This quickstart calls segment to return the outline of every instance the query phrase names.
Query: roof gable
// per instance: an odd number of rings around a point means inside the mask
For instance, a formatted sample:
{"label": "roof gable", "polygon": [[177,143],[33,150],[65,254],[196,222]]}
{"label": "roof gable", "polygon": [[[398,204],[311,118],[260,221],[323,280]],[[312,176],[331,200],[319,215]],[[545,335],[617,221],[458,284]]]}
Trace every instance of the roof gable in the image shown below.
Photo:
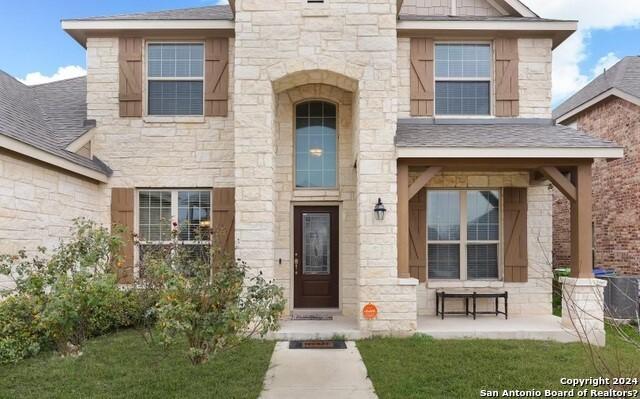
{"label": "roof gable", "polygon": [[526,17],[535,18],[539,16],[535,13],[519,0],[412,0],[404,0],[401,10],[401,14],[427,17],[442,16],[487,17],[498,17],[502,16],[517,17]]}
{"label": "roof gable", "polygon": [[640,102],[640,56],[630,56],[624,58],[608,70],[606,70],[583,88],[561,104],[554,110],[553,115],[554,119],[561,119],[571,113],[586,105],[590,102],[606,93],[611,92],[613,96],[618,91],[626,95],[636,99]]}
{"label": "roof gable", "polygon": [[73,164],[104,175],[110,175],[110,170],[103,163],[96,159],[88,159],[65,149],[68,144],[83,134],[89,129],[84,124],[86,117],[86,78],[82,77],[35,86],[27,86],[0,70],[0,138],[7,138],[2,141],[10,144],[2,145],[17,152],[26,145],[30,148],[46,153]]}

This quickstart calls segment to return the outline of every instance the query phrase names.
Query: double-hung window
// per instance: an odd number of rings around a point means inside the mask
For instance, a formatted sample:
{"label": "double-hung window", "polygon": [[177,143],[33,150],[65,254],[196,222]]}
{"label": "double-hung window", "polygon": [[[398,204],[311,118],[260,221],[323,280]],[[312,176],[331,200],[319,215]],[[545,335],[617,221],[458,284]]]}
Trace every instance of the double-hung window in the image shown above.
{"label": "double-hung window", "polygon": [[163,116],[182,116],[203,115],[204,94],[204,45],[200,43],[148,43],[147,71],[148,89],[148,114]]}
{"label": "double-hung window", "polygon": [[499,278],[500,218],[500,192],[493,190],[446,191],[442,190],[428,191],[427,200],[427,240],[428,275],[430,279],[469,280],[495,280]]}
{"label": "double-hung window", "polygon": [[474,116],[485,116],[490,115],[491,91],[491,46],[487,43],[436,43],[435,48],[435,115]]}
{"label": "double-hung window", "polygon": [[209,232],[211,227],[211,191],[207,190],[139,190],[138,195],[138,228],[140,243],[140,258],[144,256],[145,251],[155,248],[169,245],[172,240],[173,231],[177,229],[177,238],[180,244],[185,246],[187,250],[195,256],[199,254],[207,255],[210,242]]}

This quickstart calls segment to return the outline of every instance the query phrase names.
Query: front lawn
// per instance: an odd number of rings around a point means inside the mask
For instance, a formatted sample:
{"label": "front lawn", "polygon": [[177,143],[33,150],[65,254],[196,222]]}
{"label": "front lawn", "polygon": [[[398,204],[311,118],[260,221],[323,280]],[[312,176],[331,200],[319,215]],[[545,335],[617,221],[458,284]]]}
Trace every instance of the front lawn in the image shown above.
{"label": "front lawn", "polygon": [[[598,377],[590,358],[582,345],[535,341],[463,340],[434,340],[429,337],[416,336],[408,339],[378,338],[358,342],[358,348],[366,364],[369,375],[380,398],[479,398],[481,389],[501,390],[506,389],[553,389],[568,390],[559,383],[561,377]],[[609,330],[607,347],[602,352],[614,370],[621,370],[620,375],[639,376],[640,360],[638,349],[622,341]]]}
{"label": "front lawn", "polygon": [[0,365],[0,398],[182,398],[258,398],[274,347],[274,342],[251,341],[223,354],[202,366],[193,366],[184,354],[185,345],[178,346],[166,352],[156,347],[149,347],[138,332],[126,331],[88,341],[83,350],[84,354],[78,358],[60,358],[56,353],[45,353],[33,358],[22,361],[14,365]]}

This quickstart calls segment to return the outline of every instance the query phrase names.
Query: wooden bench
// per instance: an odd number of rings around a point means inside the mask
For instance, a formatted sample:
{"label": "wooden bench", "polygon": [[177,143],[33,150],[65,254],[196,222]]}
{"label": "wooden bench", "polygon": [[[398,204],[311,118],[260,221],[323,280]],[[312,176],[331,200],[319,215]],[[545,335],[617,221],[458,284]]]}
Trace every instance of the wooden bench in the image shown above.
{"label": "wooden bench", "polygon": [[[467,315],[472,314],[475,321],[477,315],[490,314],[497,316],[500,314],[504,315],[506,320],[508,317],[508,292],[500,293],[448,293],[441,291],[436,293],[436,316],[441,316],[442,320],[447,315]],[[465,311],[445,311],[445,305],[446,299],[463,299],[465,304]],[[477,311],[477,299],[484,298],[495,299],[495,311]],[[499,299],[504,298],[504,311],[499,311]],[[469,309],[469,301],[472,300],[472,310]]]}

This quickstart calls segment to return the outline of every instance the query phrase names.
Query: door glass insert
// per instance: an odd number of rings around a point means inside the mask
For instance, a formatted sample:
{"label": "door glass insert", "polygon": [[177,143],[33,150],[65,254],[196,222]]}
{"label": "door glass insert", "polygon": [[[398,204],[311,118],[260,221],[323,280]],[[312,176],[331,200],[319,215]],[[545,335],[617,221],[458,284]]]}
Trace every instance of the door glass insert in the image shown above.
{"label": "door glass insert", "polygon": [[302,217],[303,231],[303,274],[330,274],[330,226],[331,222],[329,213],[303,213]]}

